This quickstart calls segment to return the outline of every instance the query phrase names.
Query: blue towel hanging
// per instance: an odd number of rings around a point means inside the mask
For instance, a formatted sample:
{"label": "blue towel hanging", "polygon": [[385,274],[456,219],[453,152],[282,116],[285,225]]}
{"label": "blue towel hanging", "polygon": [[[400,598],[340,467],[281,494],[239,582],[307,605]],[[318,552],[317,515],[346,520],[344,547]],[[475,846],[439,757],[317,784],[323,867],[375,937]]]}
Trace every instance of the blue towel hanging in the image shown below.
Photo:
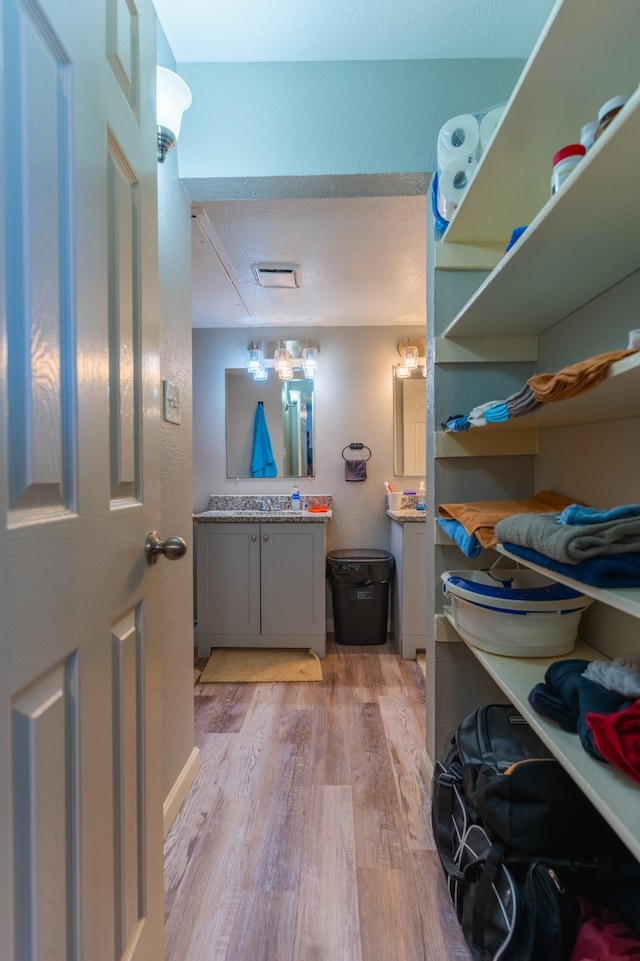
{"label": "blue towel hanging", "polygon": [[264,410],[263,401],[258,401],[254,421],[254,429],[253,448],[251,462],[251,477],[277,477],[277,468],[272,451]]}

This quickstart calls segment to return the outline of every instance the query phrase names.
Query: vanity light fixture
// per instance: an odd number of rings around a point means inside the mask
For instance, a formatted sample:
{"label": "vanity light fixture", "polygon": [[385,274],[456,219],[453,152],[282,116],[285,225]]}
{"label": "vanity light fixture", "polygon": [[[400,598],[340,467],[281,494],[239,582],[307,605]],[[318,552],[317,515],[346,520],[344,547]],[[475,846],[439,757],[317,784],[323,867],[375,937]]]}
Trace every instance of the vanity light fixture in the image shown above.
{"label": "vanity light fixture", "polygon": [[398,350],[401,360],[399,364],[395,365],[394,370],[395,376],[402,379],[410,377],[412,372],[420,367],[422,375],[426,377],[426,339],[418,339],[414,340],[401,340],[398,345]]}
{"label": "vanity light fixture", "polygon": [[417,369],[418,363],[418,349],[416,346],[409,343],[402,347],[400,352],[404,366],[409,370]]}
{"label": "vanity light fixture", "polygon": [[319,345],[309,340],[303,343],[291,341],[282,341],[267,344],[251,341],[246,352],[246,368],[255,380],[267,380],[269,367],[275,369],[281,380],[294,380],[296,370],[301,370],[305,379],[314,379],[318,366]]}
{"label": "vanity light fixture", "polygon": [[183,79],[176,73],[164,67],[156,66],[156,110],[157,132],[157,157],[158,163],[163,163],[167,154],[175,145],[179,136],[183,113],[191,105],[192,95],[189,87]]}
{"label": "vanity light fixture", "polygon": [[309,379],[314,379],[318,364],[318,348],[310,346],[303,349],[302,354],[302,368],[306,378]]}
{"label": "vanity light fixture", "polygon": [[252,346],[253,342],[251,343],[247,351],[247,357],[246,366],[248,371],[253,374],[264,370],[264,358],[262,352],[258,347]]}
{"label": "vanity light fixture", "polygon": [[293,359],[291,354],[286,346],[277,347],[274,353],[274,366],[277,373],[281,380],[291,380],[293,377]]}

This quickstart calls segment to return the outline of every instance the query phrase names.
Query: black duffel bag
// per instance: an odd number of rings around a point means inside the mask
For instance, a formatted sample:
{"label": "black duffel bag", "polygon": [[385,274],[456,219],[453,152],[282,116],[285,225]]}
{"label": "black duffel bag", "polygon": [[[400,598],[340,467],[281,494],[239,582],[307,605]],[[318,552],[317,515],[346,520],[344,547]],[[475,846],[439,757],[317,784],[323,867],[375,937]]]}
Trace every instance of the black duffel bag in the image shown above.
{"label": "black duffel bag", "polygon": [[432,822],[436,845],[463,933],[476,961],[568,961],[580,918],[579,895],[608,906],[638,934],[637,905],[640,901],[640,866],[512,705],[489,705],[471,714],[456,730],[447,756],[435,765],[432,798]]}
{"label": "black duffel bag", "polygon": [[621,842],[577,785],[524,719],[512,705],[492,704],[478,709],[461,722],[452,739],[451,759],[456,758],[460,766],[465,799],[476,814],[506,845],[524,852],[568,858],[591,858],[621,849]]}

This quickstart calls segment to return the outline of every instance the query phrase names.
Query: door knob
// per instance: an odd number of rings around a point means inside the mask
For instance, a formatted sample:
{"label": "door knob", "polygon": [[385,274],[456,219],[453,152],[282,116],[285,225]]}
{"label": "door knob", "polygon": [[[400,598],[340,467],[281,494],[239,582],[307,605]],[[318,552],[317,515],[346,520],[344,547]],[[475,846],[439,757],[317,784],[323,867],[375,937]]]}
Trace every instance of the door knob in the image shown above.
{"label": "door knob", "polygon": [[148,534],[145,545],[145,552],[148,564],[153,565],[157,563],[158,558],[161,554],[169,560],[176,560],[181,558],[187,553],[187,545],[183,538],[177,537],[170,537],[163,541],[159,538],[158,532],[154,531]]}

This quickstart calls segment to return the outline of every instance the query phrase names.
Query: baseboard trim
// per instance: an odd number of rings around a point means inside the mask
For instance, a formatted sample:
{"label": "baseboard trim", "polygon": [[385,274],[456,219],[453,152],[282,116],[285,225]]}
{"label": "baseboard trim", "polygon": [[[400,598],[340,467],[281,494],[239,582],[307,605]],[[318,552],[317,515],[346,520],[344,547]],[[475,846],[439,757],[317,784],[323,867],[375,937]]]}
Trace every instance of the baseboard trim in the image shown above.
{"label": "baseboard trim", "polygon": [[163,823],[164,837],[165,839],[200,769],[200,748],[194,747],[187,761],[170,791],[163,805]]}
{"label": "baseboard trim", "polygon": [[426,790],[428,795],[431,796],[431,791],[433,776],[433,765],[429,756],[426,751],[421,752],[420,765],[420,773]]}

